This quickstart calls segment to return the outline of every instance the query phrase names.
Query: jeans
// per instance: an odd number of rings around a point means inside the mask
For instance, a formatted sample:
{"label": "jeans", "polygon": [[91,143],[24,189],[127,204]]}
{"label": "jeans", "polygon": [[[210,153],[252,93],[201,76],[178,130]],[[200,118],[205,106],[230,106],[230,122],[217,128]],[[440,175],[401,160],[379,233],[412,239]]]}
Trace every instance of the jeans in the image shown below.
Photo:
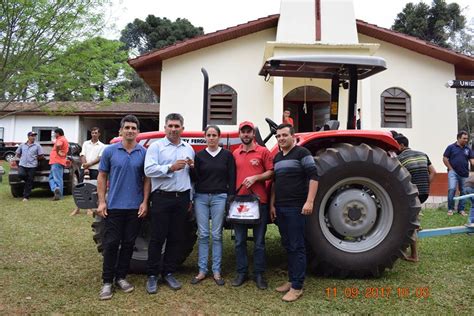
{"label": "jeans", "polygon": [[63,195],[63,172],[64,168],[63,165],[59,164],[55,163],[57,164],[52,164],[50,167],[49,182],[50,188],[53,193],[56,188],[59,188],[61,196]]}
{"label": "jeans", "polygon": [[[465,194],[464,193],[464,184],[467,178],[468,177],[462,177],[457,174],[454,170],[450,170],[448,173],[448,210],[454,210],[455,205],[454,198],[456,191],[457,186],[460,194],[461,195]],[[460,200],[458,204],[458,209],[457,207],[458,212],[463,211],[464,209],[465,204],[465,200]]]}
{"label": "jeans", "polygon": [[[469,223],[474,223],[474,197],[470,197],[471,206],[470,210],[469,219]],[[465,187],[464,189],[464,193],[466,194],[470,194],[474,193],[474,188],[472,187]]]}
{"label": "jeans", "polygon": [[19,165],[19,170],[18,174],[19,178],[25,182],[23,194],[23,198],[29,199],[33,187],[34,177],[36,169],[35,167],[31,168],[20,166]]}
{"label": "jeans", "polygon": [[[177,197],[160,193],[156,190],[151,196],[150,216],[151,222],[151,238],[149,244],[148,251],[147,272],[148,276],[156,276],[161,272],[162,275],[175,272],[179,263],[184,247],[186,233],[185,230],[190,200],[189,190]],[[160,264],[163,245],[166,240],[166,247],[163,260],[163,266],[160,272]]]}
{"label": "jeans", "polygon": [[133,248],[140,228],[141,220],[137,214],[139,210],[108,210],[108,216],[104,219],[103,254],[104,259],[103,264],[103,273],[102,277],[104,283],[112,283],[114,279],[121,279],[126,277],[133,252]]}
{"label": "jeans", "polygon": [[210,231],[210,223],[209,218],[211,218],[212,226],[212,270],[214,274],[221,274],[222,249],[223,247],[222,234],[223,224],[225,213],[225,208],[227,196],[227,193],[219,194],[195,193],[195,211],[198,228],[199,239],[198,240],[198,263],[199,271],[207,275],[208,269],[207,267],[208,263],[209,243]]}
{"label": "jeans", "polygon": [[305,277],[306,267],[305,233],[306,216],[301,213],[302,207],[276,207],[276,213],[278,221],[278,227],[282,239],[282,243],[287,252],[288,258],[288,277],[293,289],[302,290]]}
{"label": "jeans", "polygon": [[255,225],[235,224],[233,226],[235,233],[235,250],[237,269],[237,273],[242,274],[247,274],[248,270],[247,243],[247,236],[248,228],[253,228],[254,249],[254,253],[253,257],[254,261],[254,274],[256,275],[265,273],[265,236],[267,225],[268,210],[266,204],[260,205],[262,214],[264,214],[261,223]]}

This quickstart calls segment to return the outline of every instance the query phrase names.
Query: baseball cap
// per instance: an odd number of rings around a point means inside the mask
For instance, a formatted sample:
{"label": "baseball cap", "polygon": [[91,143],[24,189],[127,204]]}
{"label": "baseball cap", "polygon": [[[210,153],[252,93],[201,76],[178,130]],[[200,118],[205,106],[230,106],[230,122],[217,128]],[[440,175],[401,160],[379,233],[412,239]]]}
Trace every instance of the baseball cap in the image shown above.
{"label": "baseball cap", "polygon": [[252,129],[254,129],[254,124],[252,122],[248,121],[243,121],[245,122],[240,123],[239,128],[240,131],[243,127],[248,126]]}
{"label": "baseball cap", "polygon": [[30,136],[35,136],[38,134],[35,132],[32,131],[28,132],[27,136],[29,137]]}

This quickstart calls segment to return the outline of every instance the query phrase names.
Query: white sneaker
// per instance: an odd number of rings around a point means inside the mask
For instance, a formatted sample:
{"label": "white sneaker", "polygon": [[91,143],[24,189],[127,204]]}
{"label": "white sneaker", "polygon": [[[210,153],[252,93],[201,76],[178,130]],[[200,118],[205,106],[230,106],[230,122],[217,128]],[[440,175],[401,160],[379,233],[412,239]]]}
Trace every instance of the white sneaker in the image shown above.
{"label": "white sneaker", "polygon": [[470,228],[474,228],[474,223],[469,223],[465,224],[466,227]]}
{"label": "white sneaker", "polygon": [[102,287],[99,295],[99,299],[102,300],[108,300],[112,298],[113,294],[112,284],[110,283],[104,283]]}
{"label": "white sneaker", "polygon": [[116,281],[116,286],[122,290],[123,292],[128,293],[132,292],[134,290],[134,286],[126,280],[124,279],[119,279],[117,280]]}

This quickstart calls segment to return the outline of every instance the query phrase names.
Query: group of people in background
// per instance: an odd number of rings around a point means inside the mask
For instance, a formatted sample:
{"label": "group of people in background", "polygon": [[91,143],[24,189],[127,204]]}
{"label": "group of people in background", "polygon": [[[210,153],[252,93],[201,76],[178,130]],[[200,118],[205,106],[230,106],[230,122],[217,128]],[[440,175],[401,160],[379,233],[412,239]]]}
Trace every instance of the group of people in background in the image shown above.
{"label": "group of people in background", "polygon": [[[239,126],[239,135],[242,143],[233,153],[219,146],[221,133],[219,126],[209,125],[204,132],[207,147],[196,154],[192,147],[180,138],[184,128],[184,119],[180,114],[172,113],[165,117],[165,137],[153,142],[146,151],[136,140],[140,125],[138,119],[131,114],[121,120],[122,141],[105,147],[100,159],[98,182],[99,205],[96,213],[105,219],[104,243],[103,284],[99,296],[100,300],[111,299],[114,285],[125,292],[131,292],[135,287],[126,280],[126,273],[132,255],[134,242],[138,233],[140,219],[149,214],[151,226],[151,236],[148,251],[146,291],[150,294],[158,293],[158,281],[160,277],[172,290],[178,290],[183,286],[174,275],[183,251],[189,213],[194,206],[198,229],[198,273],[191,280],[190,284],[197,284],[206,279],[209,273],[209,252],[212,248],[211,272],[214,282],[219,286],[226,284],[222,274],[222,234],[227,200],[230,195],[252,193],[258,196],[265,217],[256,225],[234,224],[235,236],[236,275],[230,285],[239,287],[249,279],[249,267],[247,253],[247,229],[253,229],[254,246],[253,263],[253,279],[257,287],[263,290],[269,288],[265,276],[265,237],[267,222],[276,219],[288,257],[288,281],[276,289],[283,294],[283,301],[294,301],[301,297],[306,267],[306,256],[304,238],[304,228],[306,216],[311,214],[318,184],[318,177],[314,160],[307,149],[297,146],[293,127],[289,124],[283,124],[277,127],[277,140],[282,150],[274,158],[269,151],[255,142],[255,128],[252,122],[244,121]],[[274,179],[271,197],[267,195],[266,181]],[[106,198],[107,180],[109,184],[108,194]],[[162,254],[163,245],[166,240],[166,246]]]}
{"label": "group of people in background", "polygon": [[[41,145],[36,142],[37,133],[32,131],[27,133],[28,140],[26,142],[19,145],[16,151],[16,158],[19,159],[18,166],[18,175],[20,179],[24,181],[23,200],[25,203],[29,200],[33,186],[35,173],[38,167],[39,162],[43,159],[45,154]],[[54,131],[55,138],[53,143],[53,147],[50,153],[49,160],[50,169],[49,178],[49,185],[51,190],[54,195],[53,200],[56,201],[62,199],[64,187],[63,175],[67,160],[67,155],[69,148],[69,144],[64,135],[64,131],[60,128],[56,128]]]}

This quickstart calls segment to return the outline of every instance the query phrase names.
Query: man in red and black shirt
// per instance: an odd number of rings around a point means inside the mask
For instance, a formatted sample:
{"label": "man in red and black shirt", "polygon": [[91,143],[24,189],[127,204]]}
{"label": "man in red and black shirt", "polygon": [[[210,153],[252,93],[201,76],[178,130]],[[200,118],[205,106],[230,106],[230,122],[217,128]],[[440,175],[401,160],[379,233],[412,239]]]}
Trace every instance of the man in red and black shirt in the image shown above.
{"label": "man in red and black shirt", "polygon": [[264,216],[259,224],[254,225],[234,224],[235,236],[235,246],[237,266],[237,275],[231,284],[234,286],[241,286],[248,278],[247,235],[248,228],[253,228],[254,248],[254,277],[256,284],[259,289],[266,289],[268,286],[263,274],[265,270],[265,236],[268,217],[268,207],[267,209],[268,198],[265,187],[265,181],[269,179],[273,176],[273,167],[272,156],[268,149],[255,143],[255,131],[253,123],[246,121],[239,124],[239,134],[242,144],[233,153],[236,166],[236,188],[242,187],[236,194],[242,195],[254,193],[260,198],[261,209]]}
{"label": "man in red and black shirt", "polygon": [[275,289],[279,292],[286,293],[282,299],[288,302],[297,300],[302,294],[306,268],[306,256],[304,232],[307,216],[313,212],[314,202],[317,191],[319,178],[314,159],[309,150],[296,144],[294,128],[288,124],[280,124],[277,129],[276,137],[281,150],[274,158],[275,181],[273,186],[270,207],[270,214],[273,221],[276,217],[283,244],[287,252],[288,258],[288,282]]}

